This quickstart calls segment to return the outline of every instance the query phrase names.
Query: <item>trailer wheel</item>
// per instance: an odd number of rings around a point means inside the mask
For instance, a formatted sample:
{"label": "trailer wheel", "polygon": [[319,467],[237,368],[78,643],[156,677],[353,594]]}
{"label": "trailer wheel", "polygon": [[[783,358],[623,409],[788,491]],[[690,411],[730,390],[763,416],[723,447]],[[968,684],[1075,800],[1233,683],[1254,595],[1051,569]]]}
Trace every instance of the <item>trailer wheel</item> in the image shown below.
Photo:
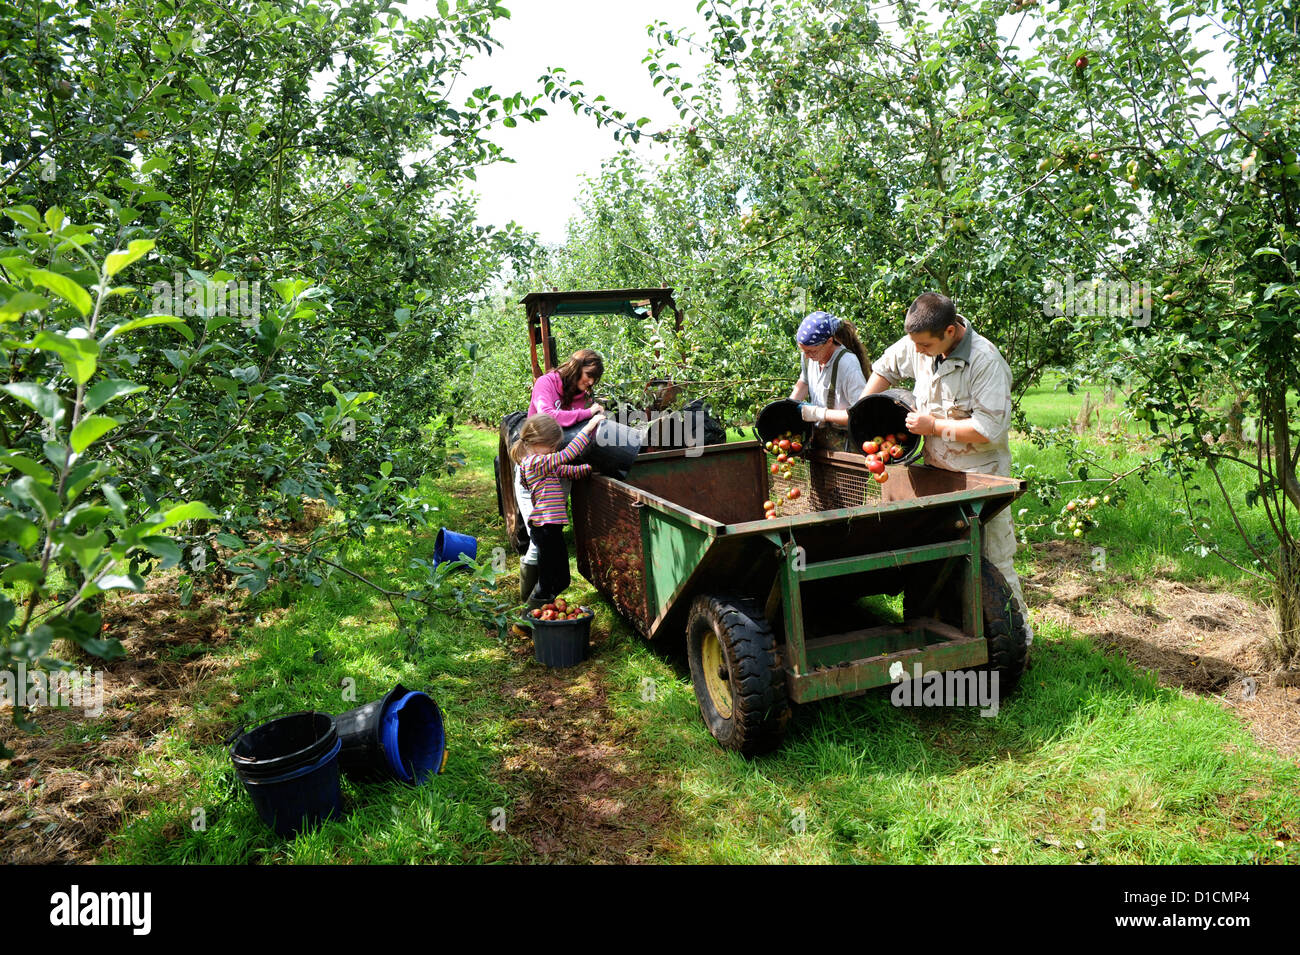
{"label": "trailer wheel", "polygon": [[494,458],[494,463],[493,468],[497,507],[499,516],[505,519],[505,512],[503,503],[500,468],[500,457],[499,455]]}
{"label": "trailer wheel", "polygon": [[693,602],[687,624],[687,650],[694,688],[704,721],[719,744],[751,757],[780,746],[790,715],[785,678],[773,632],[756,603],[738,598],[702,595]]}
{"label": "trailer wheel", "polygon": [[499,438],[499,452],[494,461],[494,473],[496,488],[498,511],[504,521],[508,538],[518,554],[522,555],[527,552],[530,542],[529,535],[515,497],[514,488],[514,466],[507,449],[504,434]]}
{"label": "trailer wheel", "polygon": [[[999,693],[1009,693],[1015,688],[1025,669],[1028,654],[1027,635],[1024,618],[1004,576],[991,562],[983,559],[981,569],[981,600],[983,611],[985,636],[988,646],[989,662],[974,670],[999,672]],[[959,588],[955,580],[939,601],[933,613],[943,622],[959,627],[963,623]],[[917,586],[906,589],[904,597],[904,617],[918,615],[916,605],[924,588]]]}
{"label": "trailer wheel", "polygon": [[1028,653],[1026,623],[1008,583],[1000,571],[990,563],[984,562],[982,567],[981,594],[984,611],[985,633],[988,648],[989,662],[979,669],[999,672],[999,692],[1008,694],[1016,687],[1026,666]]}

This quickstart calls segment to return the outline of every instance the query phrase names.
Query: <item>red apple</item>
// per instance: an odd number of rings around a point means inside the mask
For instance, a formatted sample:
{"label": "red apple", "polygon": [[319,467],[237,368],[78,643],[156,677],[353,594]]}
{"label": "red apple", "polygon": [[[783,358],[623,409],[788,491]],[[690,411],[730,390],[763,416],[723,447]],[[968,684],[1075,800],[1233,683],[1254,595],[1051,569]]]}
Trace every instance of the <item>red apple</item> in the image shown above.
{"label": "red apple", "polygon": [[880,449],[880,445],[873,441],[867,441],[862,446],[863,453],[870,455],[878,453]]}
{"label": "red apple", "polygon": [[874,478],[877,482],[882,484],[886,482],[889,476],[887,471],[883,470],[879,473],[874,474]]}
{"label": "red apple", "polygon": [[797,487],[790,489],[786,495],[789,500],[795,500],[799,498],[801,494],[801,490]]}
{"label": "red apple", "polygon": [[885,471],[885,464],[878,460],[872,460],[866,464],[868,470],[874,474],[878,475]]}

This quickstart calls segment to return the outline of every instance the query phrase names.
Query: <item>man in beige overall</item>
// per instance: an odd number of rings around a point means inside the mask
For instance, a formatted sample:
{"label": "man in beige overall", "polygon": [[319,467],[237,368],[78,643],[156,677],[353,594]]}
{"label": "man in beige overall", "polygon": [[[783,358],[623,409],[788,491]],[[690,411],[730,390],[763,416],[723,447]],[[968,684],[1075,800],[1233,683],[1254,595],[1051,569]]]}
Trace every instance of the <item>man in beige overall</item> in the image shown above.
{"label": "man in beige overall", "polygon": [[[911,304],[905,318],[905,334],[874,363],[865,394],[875,394],[898,385],[904,379],[913,378],[917,410],[906,417],[909,431],[925,437],[924,460],[931,467],[1010,477],[1011,459],[1008,438],[1012,409],[1010,368],[996,347],[958,315],[951,299],[935,293],[924,293]],[[1029,642],[1033,642],[1030,619],[1013,563],[1016,541],[1010,508],[1006,508],[984,526],[983,553],[1002,573],[1021,609]]]}

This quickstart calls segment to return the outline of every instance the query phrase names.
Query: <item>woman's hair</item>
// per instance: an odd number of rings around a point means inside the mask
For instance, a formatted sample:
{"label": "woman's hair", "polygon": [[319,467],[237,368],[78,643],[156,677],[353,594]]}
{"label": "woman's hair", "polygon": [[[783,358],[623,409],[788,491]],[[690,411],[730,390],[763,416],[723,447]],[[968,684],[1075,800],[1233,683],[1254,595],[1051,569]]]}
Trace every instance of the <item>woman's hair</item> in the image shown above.
{"label": "woman's hair", "polygon": [[864,349],[854,326],[849,320],[843,319],[839,327],[833,335],[833,340],[847,349],[856,357],[865,375],[869,375],[871,367]]}
{"label": "woman's hair", "polygon": [[563,433],[557,421],[551,416],[544,414],[538,414],[527,418],[520,431],[519,437],[510,450],[510,457],[517,466],[528,454],[530,444],[556,449],[563,439]]}
{"label": "woman's hair", "polygon": [[603,375],[604,367],[602,358],[596,351],[589,349],[580,349],[572,354],[568,360],[559,366],[557,370],[562,382],[562,405],[567,405],[580,392],[579,383],[584,371],[590,371],[594,382],[598,382]]}

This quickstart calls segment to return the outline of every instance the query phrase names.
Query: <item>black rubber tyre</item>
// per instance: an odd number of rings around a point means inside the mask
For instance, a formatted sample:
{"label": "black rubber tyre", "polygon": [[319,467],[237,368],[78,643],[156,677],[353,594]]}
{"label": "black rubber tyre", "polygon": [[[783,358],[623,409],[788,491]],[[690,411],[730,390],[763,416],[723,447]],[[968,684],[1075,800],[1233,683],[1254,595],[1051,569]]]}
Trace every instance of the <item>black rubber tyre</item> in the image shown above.
{"label": "black rubber tyre", "polygon": [[500,466],[500,457],[499,455],[494,458],[494,464],[493,469],[498,513],[504,520],[505,514],[503,504]]}
{"label": "black rubber tyre", "polygon": [[[981,562],[981,601],[983,610],[985,635],[988,646],[989,662],[975,671],[997,671],[999,675],[999,694],[1010,693],[1017,685],[1024,671],[1028,658],[1027,633],[1023,616],[1002,573],[987,559]],[[958,581],[954,578],[936,608],[935,614],[941,621],[959,627],[963,624],[959,598]],[[904,616],[910,618],[917,613],[916,603],[920,598],[920,588],[909,587],[904,593]]]}
{"label": "black rubber tyre", "polygon": [[499,440],[498,454],[494,460],[494,476],[496,487],[498,510],[504,521],[508,538],[518,554],[522,555],[527,552],[530,543],[528,531],[514,495],[514,466],[507,449],[506,429],[511,418],[507,417],[507,425],[503,425]]}
{"label": "black rubber tyre", "polygon": [[[693,601],[687,623],[687,652],[694,688],[704,721],[719,745],[751,757],[775,749],[781,745],[791,713],[783,667],[773,632],[754,601],[702,594]],[[715,663],[710,673],[707,659]]]}
{"label": "black rubber tyre", "polygon": [[980,669],[999,672],[999,692],[1010,693],[1017,685],[1027,664],[1028,654],[1026,622],[1006,580],[1000,571],[990,563],[982,562],[982,605],[984,609],[986,639],[988,643],[989,663]]}

